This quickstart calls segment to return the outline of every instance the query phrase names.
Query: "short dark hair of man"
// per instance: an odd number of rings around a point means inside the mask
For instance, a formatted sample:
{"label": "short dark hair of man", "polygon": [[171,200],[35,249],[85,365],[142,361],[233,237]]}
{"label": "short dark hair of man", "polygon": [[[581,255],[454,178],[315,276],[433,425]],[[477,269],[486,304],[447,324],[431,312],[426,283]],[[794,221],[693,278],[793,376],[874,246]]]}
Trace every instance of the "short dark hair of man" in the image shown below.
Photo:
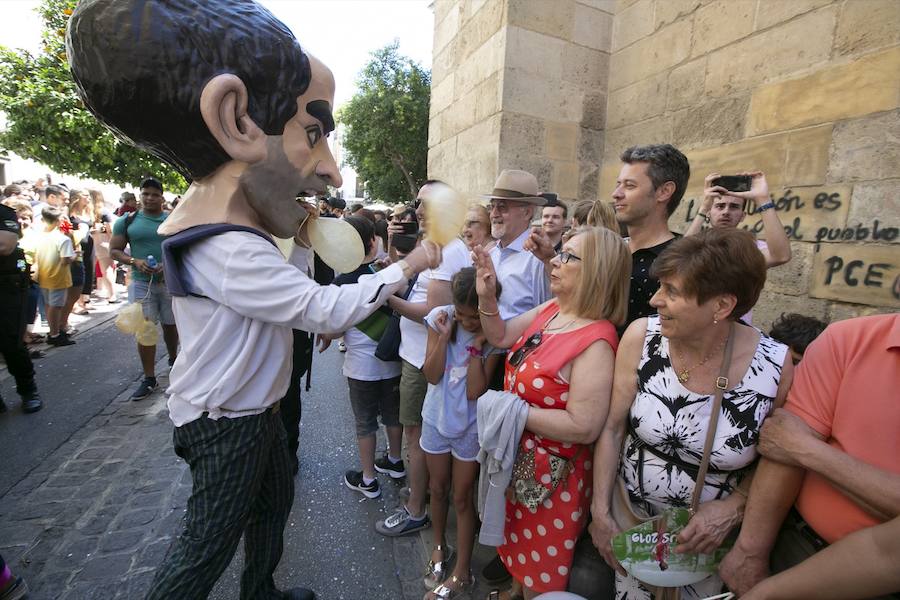
{"label": "short dark hair of man", "polygon": [[126,192],[122,193],[119,200],[121,204],[131,201],[136,201],[136,195],[131,192]]}
{"label": "short dark hair of man", "polygon": [[383,245],[382,247],[386,249],[388,248],[388,227],[389,225],[387,219],[383,219],[374,223],[374,229],[375,233],[382,241]]}
{"label": "short dark hair of man", "polygon": [[360,236],[363,244],[364,254],[368,255],[372,247],[372,242],[375,235],[374,223],[365,217],[352,215],[344,218],[344,221],[348,223],[356,229]]}
{"label": "short dark hair of man", "polygon": [[809,344],[817,338],[827,327],[827,323],[814,318],[794,313],[783,314],[773,323],[769,334],[775,340],[785,344],[800,355],[804,354]]}
{"label": "short dark hair of man", "polygon": [[5,198],[16,196],[22,194],[23,190],[21,186],[17,184],[9,184],[3,188],[3,197],[7,197]]}
{"label": "short dark hair of man", "polygon": [[672,242],[655,260],[651,268],[651,277],[658,278],[678,276],[681,280],[683,294],[701,304],[719,294],[730,294],[736,297],[736,305],[727,319],[736,320],[750,311],[757,301],[766,281],[766,264],[752,234],[744,230],[711,228],[702,231],[698,234],[680,238]]}
{"label": "short dark hair of man", "polygon": [[675,189],[667,204],[667,213],[670,217],[677,208],[686,190],[690,175],[689,161],[683,153],[670,144],[656,144],[643,146],[633,146],[625,150],[620,157],[621,161],[627,164],[632,164],[636,162],[644,162],[648,164],[647,172],[654,188],[657,189],[666,182],[671,181],[675,184]]}
{"label": "short dark hair of man", "polygon": [[67,194],[66,190],[58,185],[52,184],[45,187],[45,195],[52,195],[56,196],[65,197]]}
{"label": "short dark hair of man", "polygon": [[539,194],[546,199],[546,202],[542,208],[553,207],[553,208],[557,207],[562,208],[563,214],[562,213],[563,219],[568,219],[568,207],[566,203],[559,200],[557,194],[553,193],[543,193]]}
{"label": "short dark hair of man", "polygon": [[349,213],[354,214],[358,211],[363,209],[364,205],[361,203],[356,202],[349,205]]}
{"label": "short dark hair of man", "polygon": [[361,208],[356,211],[351,213],[352,216],[357,216],[362,217],[367,219],[374,224],[376,222],[376,218],[371,210],[365,208]]}
{"label": "short dark hair of man", "polygon": [[336,197],[327,197],[326,202],[331,208],[335,209],[342,210],[346,209],[346,203],[343,199]]}
{"label": "short dark hair of man", "polygon": [[180,0],[176,2],[148,2],[144,0],[92,0],[80,2],[71,16],[66,41],[68,59],[78,92],[88,109],[106,126],[167,162],[189,179],[201,179],[231,159],[207,128],[200,111],[200,97],[206,83],[220,73],[234,73],[248,89],[248,116],[268,135],[282,135],[286,123],[297,113],[297,99],[307,90],[311,77],[310,61],[289,29],[262,6],[251,0]]}
{"label": "short dark hair of man", "polygon": [[42,207],[41,216],[44,221],[49,224],[55,224],[59,222],[61,217],[62,213],[57,207],[51,206]]}
{"label": "short dark hair of man", "polygon": [[157,189],[161,192],[165,191],[164,190],[162,183],[155,178],[151,177],[147,177],[141,181],[139,188],[142,190],[146,188],[153,188]]}

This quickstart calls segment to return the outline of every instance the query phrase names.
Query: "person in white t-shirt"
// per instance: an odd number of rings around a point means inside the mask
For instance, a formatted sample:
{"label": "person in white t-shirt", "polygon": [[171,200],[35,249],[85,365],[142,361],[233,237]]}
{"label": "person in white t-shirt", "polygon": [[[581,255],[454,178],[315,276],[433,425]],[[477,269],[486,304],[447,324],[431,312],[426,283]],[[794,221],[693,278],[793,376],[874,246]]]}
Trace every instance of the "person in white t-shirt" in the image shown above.
{"label": "person in white t-shirt", "polygon": [[[406,466],[409,494],[407,503],[385,519],[376,523],[376,530],[384,535],[391,536],[405,535],[428,527],[430,522],[425,509],[425,495],[428,484],[425,456],[419,444],[422,422],[422,409],[427,389],[427,382],[421,370],[425,357],[427,334],[423,319],[433,307],[451,304],[450,281],[457,271],[472,264],[469,250],[460,239],[454,239],[442,251],[442,262],[438,267],[420,273],[407,300],[392,295],[388,302],[390,307],[402,316],[400,323],[401,339],[399,353],[402,360],[400,391],[400,419],[406,438],[408,453],[408,462]],[[427,229],[425,203],[433,186],[446,185],[434,179],[424,184],[419,191],[416,203],[416,211],[420,234]],[[376,462],[376,470],[390,475],[394,468],[385,461]]]}
{"label": "person in white t-shirt", "polygon": [[[402,429],[399,420],[400,361],[382,361],[375,355],[378,343],[390,319],[391,310],[384,306],[338,336],[318,336],[322,343],[319,352],[324,351],[333,339],[342,335],[346,349],[342,371],[348,382],[350,403],[354,414],[358,448],[362,470],[347,470],[344,477],[345,485],[369,498],[377,498],[382,494],[376,476],[376,435],[379,415],[387,433],[388,453],[379,462],[389,460],[402,477],[403,465],[401,454]],[[361,276],[376,273],[374,265],[378,249],[373,224],[364,216],[350,216],[343,219],[356,229],[360,236],[366,256],[362,264],[353,272],[339,275],[332,283],[339,286],[356,283]]]}
{"label": "person in white t-shirt", "polygon": [[[488,388],[489,379],[505,354],[487,345],[481,327],[473,267],[466,267],[455,274],[451,283],[453,304],[432,309],[424,320],[428,329],[426,357],[422,370],[428,382],[428,389],[422,412],[423,419],[420,446],[425,453],[430,481],[430,504],[435,543],[423,583],[432,590],[425,596],[425,600],[439,600],[470,590],[475,581],[470,572],[470,561],[474,545],[476,522],[473,493],[478,468],[477,457],[479,450],[477,422],[477,400]],[[453,571],[447,574],[450,556],[445,537],[451,479],[453,504],[456,515],[458,556]],[[499,283],[495,295],[501,295]]]}

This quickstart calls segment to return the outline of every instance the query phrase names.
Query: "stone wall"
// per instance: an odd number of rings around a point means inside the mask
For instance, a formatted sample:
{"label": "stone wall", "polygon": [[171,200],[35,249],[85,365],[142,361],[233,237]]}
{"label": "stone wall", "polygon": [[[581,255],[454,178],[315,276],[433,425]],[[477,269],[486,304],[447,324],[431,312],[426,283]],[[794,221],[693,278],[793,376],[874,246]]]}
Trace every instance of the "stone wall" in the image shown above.
{"label": "stone wall", "polygon": [[556,191],[564,200],[597,196],[602,151],[610,38],[615,4],[612,0],[435,0],[435,22],[433,82],[429,139],[429,176],[444,179],[472,198],[490,191],[498,172],[505,168],[521,168],[536,174],[543,189]]}
{"label": "stone wall", "polygon": [[[672,229],[682,231],[694,216],[706,173],[765,170],[782,221],[788,229],[794,256],[789,264],[773,269],[755,314],[755,323],[765,328],[781,311],[795,311],[829,320],[900,309],[900,0],[482,0],[437,0],[435,4],[435,59],[428,171],[469,193],[488,191],[498,170],[512,166],[534,171],[543,187],[568,198],[609,198],[619,168],[618,153],[632,144],[671,142],[687,153],[693,176],[682,206],[671,219]],[[759,219],[750,215],[744,225],[757,230]]]}
{"label": "stone wall", "polygon": [[[764,327],[783,311],[795,311],[831,320],[900,308],[900,139],[900,2],[893,0],[622,0],[616,6],[611,49],[607,130],[600,187],[602,198],[612,190],[619,165],[617,155],[628,145],[670,141],[687,153],[693,170],[689,190],[671,222],[674,230],[683,231],[696,212],[706,173],[765,170],[781,219],[789,230],[794,260],[769,272],[769,280],[753,319]],[[748,215],[744,225],[759,232],[759,219]]]}

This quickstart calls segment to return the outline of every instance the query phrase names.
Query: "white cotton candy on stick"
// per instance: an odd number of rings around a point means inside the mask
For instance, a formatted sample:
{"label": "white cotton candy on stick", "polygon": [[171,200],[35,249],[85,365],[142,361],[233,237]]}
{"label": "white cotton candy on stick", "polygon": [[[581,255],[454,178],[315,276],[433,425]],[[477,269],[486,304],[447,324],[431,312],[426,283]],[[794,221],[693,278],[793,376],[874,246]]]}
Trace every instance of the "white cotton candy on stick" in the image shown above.
{"label": "white cotton candy on stick", "polygon": [[353,271],[361,264],[365,257],[363,243],[358,233],[354,227],[343,220],[332,218],[318,218],[310,220],[307,229],[312,248],[326,264],[339,273],[349,273]]}
{"label": "white cotton candy on stick", "polygon": [[435,183],[428,186],[420,196],[425,203],[426,219],[426,238],[443,247],[458,237],[463,227],[468,208],[462,197],[450,186],[440,183]]}

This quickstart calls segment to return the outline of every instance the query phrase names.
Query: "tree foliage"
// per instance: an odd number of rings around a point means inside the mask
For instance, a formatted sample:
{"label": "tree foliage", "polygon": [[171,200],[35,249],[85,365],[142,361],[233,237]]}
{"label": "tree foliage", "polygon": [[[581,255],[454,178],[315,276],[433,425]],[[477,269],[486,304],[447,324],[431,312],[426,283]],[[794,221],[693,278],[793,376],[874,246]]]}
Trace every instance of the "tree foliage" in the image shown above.
{"label": "tree foliage", "polygon": [[0,133],[0,147],[46,165],[57,172],[124,185],[136,185],[142,177],[152,174],[173,191],[186,189],[186,182],[174,169],[146,152],[118,139],[87,110],[77,95],[65,52],[65,29],[77,0],[43,0],[38,10],[43,21],[42,48],[38,56],[22,50],[13,50],[0,46],[0,109],[6,113],[6,130]]}
{"label": "tree foliage", "polygon": [[358,91],[339,111],[338,118],[344,127],[343,143],[349,163],[366,183],[368,195],[375,200],[387,202],[412,201],[426,177],[427,141],[431,77],[429,72],[410,59],[397,53],[399,44],[396,40],[391,44],[373,52],[372,58],[362,71],[357,81]]}

